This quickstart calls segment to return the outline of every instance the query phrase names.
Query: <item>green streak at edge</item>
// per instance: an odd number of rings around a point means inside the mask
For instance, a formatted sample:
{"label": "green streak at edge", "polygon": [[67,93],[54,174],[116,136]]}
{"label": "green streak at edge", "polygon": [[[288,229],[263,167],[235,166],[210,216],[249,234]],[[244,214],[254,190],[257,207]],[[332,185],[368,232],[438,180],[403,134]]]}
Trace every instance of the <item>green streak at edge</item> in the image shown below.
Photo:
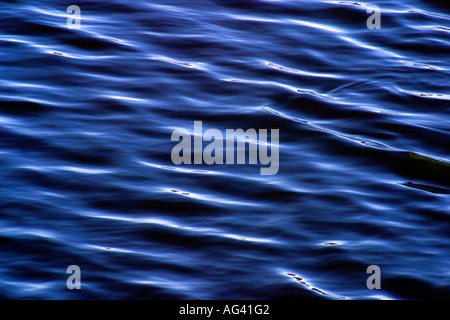
{"label": "green streak at edge", "polygon": [[430,158],[422,156],[413,152],[409,152],[409,156],[413,159],[426,161],[429,163],[442,166],[450,167],[450,164],[445,162]]}

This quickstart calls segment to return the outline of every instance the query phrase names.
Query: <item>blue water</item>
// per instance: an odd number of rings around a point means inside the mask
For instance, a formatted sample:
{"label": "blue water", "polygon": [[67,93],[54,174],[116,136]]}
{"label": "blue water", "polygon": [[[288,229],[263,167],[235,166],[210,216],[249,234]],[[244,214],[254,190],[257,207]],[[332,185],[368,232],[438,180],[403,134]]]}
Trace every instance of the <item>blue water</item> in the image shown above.
{"label": "blue water", "polygon": [[[339,1],[233,1],[229,0],[83,1],[17,0],[0,3],[0,298],[20,299],[450,299],[450,9],[436,1],[411,1],[389,0],[366,3]],[[261,175],[258,165],[173,165],[171,132],[178,127],[192,131],[194,121],[202,121],[204,129],[280,129],[280,167],[277,175]],[[68,290],[66,268],[71,265],[80,266],[82,290]],[[366,285],[368,265],[378,265],[381,270],[381,290],[369,290]],[[66,10],[70,3],[81,7],[81,29],[68,29]],[[367,8],[371,4],[381,7],[381,29],[367,29]]]}

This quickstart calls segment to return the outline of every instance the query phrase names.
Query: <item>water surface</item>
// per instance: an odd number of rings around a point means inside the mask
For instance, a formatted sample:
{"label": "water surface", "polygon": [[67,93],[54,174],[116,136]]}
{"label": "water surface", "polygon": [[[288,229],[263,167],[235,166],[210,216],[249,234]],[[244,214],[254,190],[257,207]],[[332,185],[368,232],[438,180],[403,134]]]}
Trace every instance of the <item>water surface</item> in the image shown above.
{"label": "water surface", "polygon": [[[370,4],[340,1],[124,1],[77,1],[82,17],[80,30],[66,27],[66,3],[59,1],[16,0],[0,3],[0,180],[0,298],[17,299],[411,299],[450,298],[449,224],[450,220],[450,109],[450,11],[435,1],[379,1]],[[262,176],[256,165],[174,165],[169,156],[175,143],[169,139],[176,128],[192,129],[195,120],[203,121],[204,128],[280,129],[280,169],[276,176]],[[69,291],[66,287],[68,265],[79,265],[82,271],[82,290]],[[379,265],[382,273],[382,290],[367,290],[367,266]],[[381,7],[381,29],[368,30],[366,8],[371,4]]]}

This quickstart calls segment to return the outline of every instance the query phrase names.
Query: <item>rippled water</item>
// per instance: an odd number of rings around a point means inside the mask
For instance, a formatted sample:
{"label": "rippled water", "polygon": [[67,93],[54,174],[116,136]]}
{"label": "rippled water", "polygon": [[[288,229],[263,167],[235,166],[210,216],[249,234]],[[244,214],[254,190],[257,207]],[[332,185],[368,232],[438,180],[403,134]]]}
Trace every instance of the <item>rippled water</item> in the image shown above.
{"label": "rippled water", "polygon": [[[449,244],[450,144],[450,16],[449,7],[432,1],[379,1],[372,3],[329,1],[161,1],[75,1],[81,9],[81,29],[67,29],[67,4],[60,1],[17,0],[0,3],[0,167],[0,298],[78,299],[83,298],[222,299],[359,299],[450,298],[450,248]],[[203,121],[204,128],[280,129],[280,167],[277,175],[263,176],[256,165],[173,165],[171,131],[181,127],[191,131],[195,120]],[[82,270],[82,290],[68,291],[66,267],[77,264]],[[371,3],[381,7],[381,29],[368,30],[366,9]],[[381,267],[381,290],[369,290],[366,285],[368,265]]]}

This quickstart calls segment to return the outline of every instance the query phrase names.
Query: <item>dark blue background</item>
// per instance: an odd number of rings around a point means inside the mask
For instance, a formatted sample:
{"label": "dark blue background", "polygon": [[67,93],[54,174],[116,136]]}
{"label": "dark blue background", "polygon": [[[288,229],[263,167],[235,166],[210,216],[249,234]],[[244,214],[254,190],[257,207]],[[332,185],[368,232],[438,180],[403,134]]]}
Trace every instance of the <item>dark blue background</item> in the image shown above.
{"label": "dark blue background", "polygon": [[[346,1],[53,1],[1,1],[0,12],[0,298],[67,299],[93,298],[260,299],[290,298],[333,299],[413,299],[450,297],[449,221],[450,198],[449,134],[450,14],[448,8],[431,1],[372,1],[381,8],[381,30],[368,30],[366,6]],[[177,128],[192,130],[194,120],[202,120],[204,128],[280,129],[280,170],[276,176],[261,176],[257,165],[174,166],[170,160],[172,131]],[[70,265],[80,265],[82,272],[82,291],[67,290],[65,269]],[[382,274],[382,290],[367,290],[367,265],[380,265]],[[66,28],[66,8],[73,3],[81,7],[81,30]]]}

